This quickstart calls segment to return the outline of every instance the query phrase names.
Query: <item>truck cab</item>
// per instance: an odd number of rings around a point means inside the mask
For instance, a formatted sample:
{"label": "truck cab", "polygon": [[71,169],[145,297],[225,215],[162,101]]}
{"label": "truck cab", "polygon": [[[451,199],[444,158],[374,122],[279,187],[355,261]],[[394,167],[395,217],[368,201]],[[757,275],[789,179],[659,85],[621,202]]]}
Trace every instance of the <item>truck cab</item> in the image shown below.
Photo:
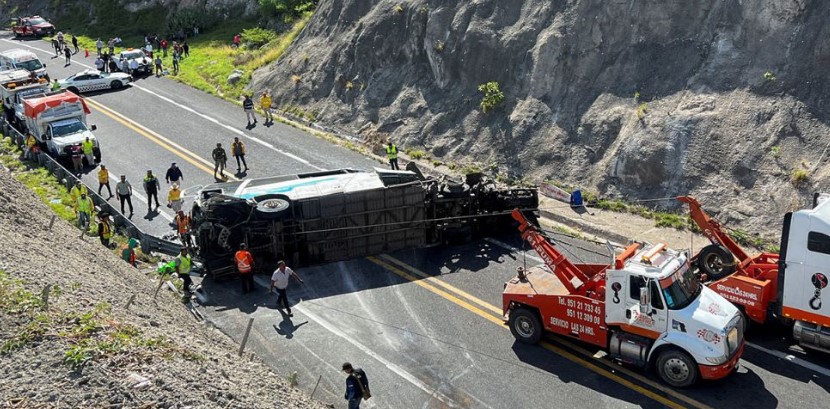
{"label": "truck cab", "polygon": [[780,302],[780,315],[793,321],[793,337],[803,347],[830,353],[830,290],[827,285],[830,274],[830,194],[816,195],[814,208],[796,211],[785,216],[781,244],[778,295]]}
{"label": "truck cab", "polygon": [[[719,379],[732,371],[743,347],[743,328],[742,317],[737,308],[712,290],[702,285],[690,265],[688,255],[665,249],[657,245],[639,253],[623,263],[622,268],[608,270],[606,289],[606,323],[613,329],[611,336],[612,353],[625,361],[635,362],[645,358],[641,363],[652,362],[656,365],[667,383],[681,383],[685,372],[698,372],[702,379]],[[696,367],[691,367],[689,362],[681,358],[662,362],[661,356],[664,349],[675,349],[686,354],[694,360]],[[641,348],[614,348],[614,345],[634,339],[631,335],[635,336]]]}
{"label": "truck cab", "polygon": [[57,159],[69,158],[71,146],[80,144],[88,137],[94,144],[93,152],[96,162],[100,161],[101,155],[100,146],[92,131],[96,130],[95,125],[87,126],[86,115],[90,112],[82,98],[68,91],[49,92],[39,98],[35,96],[23,99],[25,117],[27,130],[34,135],[43,150]]}
{"label": "truck cab", "polygon": [[25,70],[33,74],[39,78],[43,77],[48,81],[49,77],[46,71],[46,65],[42,63],[34,52],[22,49],[12,49],[0,52],[0,69],[8,70],[17,69]]}

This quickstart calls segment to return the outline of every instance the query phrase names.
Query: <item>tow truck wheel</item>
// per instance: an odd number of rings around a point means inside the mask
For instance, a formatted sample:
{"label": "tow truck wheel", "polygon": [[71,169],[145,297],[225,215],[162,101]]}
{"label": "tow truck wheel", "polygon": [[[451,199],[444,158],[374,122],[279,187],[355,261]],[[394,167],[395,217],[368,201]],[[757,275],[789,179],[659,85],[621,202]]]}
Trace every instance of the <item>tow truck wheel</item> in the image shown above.
{"label": "tow truck wheel", "polygon": [[524,343],[531,344],[537,344],[541,338],[543,329],[540,321],[537,315],[532,311],[526,308],[520,307],[510,312],[508,321],[511,332],[516,339]]}
{"label": "tow truck wheel", "polygon": [[730,252],[721,246],[713,244],[703,248],[698,255],[698,267],[702,272],[707,274],[711,280],[718,280],[733,273],[736,267],[734,257]]}
{"label": "tow truck wheel", "polygon": [[657,371],[660,378],[666,383],[674,387],[687,387],[695,383],[698,377],[698,369],[693,359],[686,353],[677,349],[672,348],[663,351],[659,356],[657,362]]}

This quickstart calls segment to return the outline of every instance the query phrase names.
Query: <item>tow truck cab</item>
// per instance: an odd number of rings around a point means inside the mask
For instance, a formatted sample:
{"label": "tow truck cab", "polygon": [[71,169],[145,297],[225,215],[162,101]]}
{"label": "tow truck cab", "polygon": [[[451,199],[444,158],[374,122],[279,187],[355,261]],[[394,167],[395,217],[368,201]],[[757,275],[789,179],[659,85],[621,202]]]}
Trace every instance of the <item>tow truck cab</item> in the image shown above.
{"label": "tow truck cab", "polygon": [[786,214],[782,233],[778,279],[778,298],[780,302],[780,316],[794,321],[793,336],[803,347],[830,353],[830,289],[827,288],[830,277],[830,194],[815,195],[814,207]]}

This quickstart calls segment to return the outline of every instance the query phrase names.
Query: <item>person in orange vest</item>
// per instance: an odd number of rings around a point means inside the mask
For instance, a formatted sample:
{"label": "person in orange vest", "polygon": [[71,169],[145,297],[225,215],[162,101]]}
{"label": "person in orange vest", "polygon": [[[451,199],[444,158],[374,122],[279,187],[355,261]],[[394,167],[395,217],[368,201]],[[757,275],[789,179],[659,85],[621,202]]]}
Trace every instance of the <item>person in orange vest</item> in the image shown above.
{"label": "person in orange vest", "polygon": [[192,243],[190,235],[190,217],[183,212],[185,211],[179,210],[176,215],[174,219],[175,225],[176,223],[177,232],[183,245],[188,248],[192,247]]}
{"label": "person in orange vest", "polygon": [[250,292],[253,288],[253,281],[254,259],[252,254],[247,249],[247,245],[244,243],[240,243],[240,248],[235,254],[234,259],[236,267],[242,281],[242,290],[243,294]]}
{"label": "person in orange vest", "polygon": [[104,186],[108,189],[109,197],[106,199],[108,200],[114,197],[113,196],[109,181],[109,172],[105,165],[101,164],[100,169],[98,173],[98,182],[99,180],[98,195],[100,196]]}
{"label": "person in orange vest", "polygon": [[113,226],[110,218],[108,213],[103,212],[99,214],[98,234],[101,242],[104,246],[109,248],[111,238],[113,234]]}

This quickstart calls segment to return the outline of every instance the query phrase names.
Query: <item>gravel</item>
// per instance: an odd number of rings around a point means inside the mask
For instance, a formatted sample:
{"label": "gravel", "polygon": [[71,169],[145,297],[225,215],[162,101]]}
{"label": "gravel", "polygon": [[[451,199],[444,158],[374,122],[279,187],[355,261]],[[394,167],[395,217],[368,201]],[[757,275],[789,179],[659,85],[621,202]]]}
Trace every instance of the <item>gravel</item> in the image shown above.
{"label": "gravel", "polygon": [[[238,346],[217,330],[196,321],[174,294],[164,291],[154,300],[155,283],[143,273],[129,266],[101,245],[95,237],[78,238],[78,230],[65,221],[57,221],[51,231],[47,229],[52,213],[37,197],[14,179],[6,169],[0,169],[0,267],[12,279],[20,280],[22,287],[38,295],[47,285],[53,285],[48,312],[16,313],[0,308],[0,340],[4,343],[20,333],[35,313],[56,317],[87,312],[106,302],[112,307],[97,316],[100,328],[94,332],[97,340],[111,340],[113,330],[130,325],[139,331],[132,340],[166,339],[170,343],[155,348],[142,344],[98,356],[78,368],[65,364],[65,352],[80,340],[72,331],[82,320],[59,322],[21,347],[0,357],[0,407],[77,408],[275,408],[321,408],[326,407],[302,392],[292,388],[255,356],[247,353],[240,359],[236,354]],[[138,294],[129,311],[124,308],[131,294]]]}

